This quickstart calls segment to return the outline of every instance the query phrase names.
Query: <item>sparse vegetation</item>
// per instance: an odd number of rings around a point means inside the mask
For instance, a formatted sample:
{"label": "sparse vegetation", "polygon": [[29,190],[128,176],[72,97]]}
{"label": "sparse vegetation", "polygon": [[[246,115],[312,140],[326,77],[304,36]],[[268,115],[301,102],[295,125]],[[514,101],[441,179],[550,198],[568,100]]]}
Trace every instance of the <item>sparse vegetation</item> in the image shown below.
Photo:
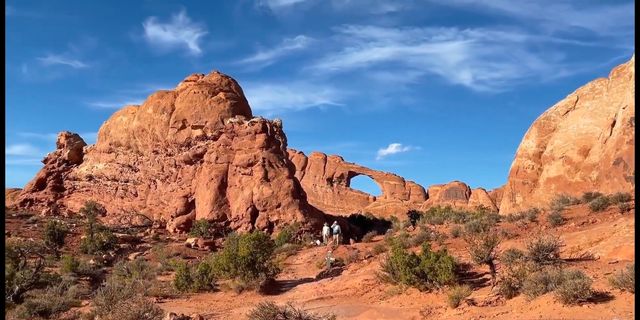
{"label": "sparse vegetation", "polygon": [[68,310],[71,308],[80,306],[80,301],[77,299],[80,293],[78,287],[68,282],[60,282],[59,284],[53,285],[41,290],[34,291],[17,309],[14,313],[20,318],[29,319],[33,319],[38,317],[43,318],[50,318]]}
{"label": "sparse vegetation", "polygon": [[611,204],[610,199],[606,196],[602,195],[598,197],[589,202],[588,206],[592,212],[598,212],[606,210]]}
{"label": "sparse vegetation", "polygon": [[430,234],[427,230],[421,229],[413,236],[408,239],[408,246],[411,247],[416,247],[421,245],[426,241],[430,240]]}
{"label": "sparse vegetation", "polygon": [[387,249],[387,248],[383,243],[379,243],[375,245],[374,245],[372,249],[372,254],[374,255],[378,255],[386,251]]}
{"label": "sparse vegetation", "polygon": [[208,220],[206,219],[199,219],[194,222],[189,232],[189,235],[193,237],[207,238],[211,238],[213,235],[212,226]]}
{"label": "sparse vegetation", "polygon": [[113,249],[117,243],[117,239],[111,231],[100,223],[97,219],[98,215],[104,215],[106,212],[102,206],[92,201],[87,201],[84,206],[80,211],[86,218],[85,234],[83,239],[81,241],[80,248],[83,253],[90,254],[95,254],[105,252],[106,250]]}
{"label": "sparse vegetation", "polygon": [[548,292],[552,291],[562,282],[563,274],[562,270],[556,269],[544,269],[539,271],[529,274],[525,280],[522,287],[522,291],[529,299],[533,299]]}
{"label": "sparse vegetation", "polygon": [[161,320],[165,312],[144,296],[142,291],[134,282],[123,282],[113,278],[109,278],[103,287],[98,290],[93,300],[94,309],[93,313],[101,319],[114,320]]}
{"label": "sparse vegetation", "polygon": [[594,293],[591,287],[593,281],[580,270],[568,270],[563,272],[561,281],[554,290],[554,294],[559,301],[564,304],[574,304],[587,301],[592,297]]}
{"label": "sparse vegetation", "polygon": [[455,272],[456,264],[454,258],[448,254],[446,250],[442,249],[436,252],[432,251],[429,242],[423,243],[420,255],[408,251],[399,244],[394,242],[386,259],[382,264],[382,272],[380,276],[382,280],[398,284],[402,284],[415,287],[421,290],[429,290],[444,285],[453,283],[456,278]]}
{"label": "sparse vegetation", "polygon": [[547,220],[550,226],[551,225],[552,227],[556,227],[561,225],[564,224],[564,217],[563,217],[561,212],[559,211],[553,211],[547,216]]}
{"label": "sparse vegetation", "polygon": [[181,261],[176,264],[174,277],[173,282],[174,287],[179,291],[184,292],[191,290],[193,283],[193,279],[191,274],[191,270],[186,262]]}
{"label": "sparse vegetation", "polygon": [[23,299],[24,294],[33,289],[39,284],[43,276],[45,265],[45,249],[43,243],[32,241],[27,241],[20,239],[13,239],[11,238],[7,240],[5,250],[5,301],[11,303],[21,303]]}
{"label": "sparse vegetation", "polygon": [[295,244],[295,238],[299,231],[299,224],[297,223],[293,223],[295,224],[288,225],[283,228],[277,235],[275,239],[275,243],[276,247],[280,247],[288,243],[291,244]]}
{"label": "sparse vegetation", "polygon": [[452,227],[450,232],[452,237],[455,238],[457,238],[461,236],[463,232],[463,230],[461,226],[455,225],[457,226]]}
{"label": "sparse vegetation", "polygon": [[630,193],[618,192],[613,194],[608,197],[610,201],[611,204],[617,204],[629,202],[632,200],[632,196]]}
{"label": "sparse vegetation", "polygon": [[603,196],[603,194],[599,192],[584,192],[581,198],[583,203],[588,203],[597,198]]}
{"label": "sparse vegetation", "polygon": [[470,287],[467,285],[456,285],[451,288],[447,294],[447,302],[450,307],[455,309],[468,297],[470,296],[472,292]]}
{"label": "sparse vegetation", "polygon": [[614,288],[632,293],[635,293],[635,279],[634,264],[630,264],[625,269],[620,271],[614,275],[609,278],[609,284]]}
{"label": "sparse vegetation", "polygon": [[56,257],[59,257],[60,250],[64,245],[65,239],[68,233],[68,229],[61,222],[57,220],[49,220],[46,225],[44,231],[43,237],[45,246],[53,252]]}
{"label": "sparse vegetation", "polygon": [[496,282],[496,276],[497,274],[495,260],[497,255],[496,250],[500,242],[500,239],[494,230],[488,230],[481,233],[465,233],[465,241],[467,244],[467,248],[474,263],[481,265],[487,265],[489,268],[492,281],[492,286],[495,286]]}
{"label": "sparse vegetation", "polygon": [[498,292],[507,299],[511,299],[519,294],[529,272],[529,267],[527,261],[526,253],[520,250],[514,248],[510,248],[503,252],[500,257],[500,261],[504,267],[504,271],[498,284]]}
{"label": "sparse vegetation", "polygon": [[568,206],[575,205],[580,203],[580,199],[574,197],[567,194],[559,194],[553,199],[552,200],[550,204],[550,208],[555,211],[562,211]]}
{"label": "sparse vegetation", "polygon": [[620,203],[618,204],[619,212],[622,214],[626,213],[631,210],[631,205],[628,203]]}
{"label": "sparse vegetation", "polygon": [[527,251],[527,255],[528,259],[537,265],[548,265],[553,264],[559,261],[560,252],[559,252],[561,244],[560,240],[556,237],[552,236],[539,236],[529,241],[526,245]]}
{"label": "sparse vegetation", "polygon": [[310,313],[302,309],[296,307],[290,302],[282,306],[277,305],[276,302],[268,301],[258,303],[247,315],[248,320],[335,320],[337,316],[330,314],[318,314]]}

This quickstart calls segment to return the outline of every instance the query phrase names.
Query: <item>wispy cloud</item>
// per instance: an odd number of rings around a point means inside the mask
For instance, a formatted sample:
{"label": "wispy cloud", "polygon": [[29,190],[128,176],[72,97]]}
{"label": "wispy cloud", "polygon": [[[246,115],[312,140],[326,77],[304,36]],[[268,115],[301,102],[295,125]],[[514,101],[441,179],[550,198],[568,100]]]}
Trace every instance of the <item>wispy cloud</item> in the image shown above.
{"label": "wispy cloud", "polygon": [[376,161],[377,160],[381,160],[386,157],[390,155],[406,152],[417,149],[417,147],[409,146],[404,146],[400,143],[390,143],[386,148],[382,148],[377,151]]}
{"label": "wispy cloud", "polygon": [[116,90],[114,94],[99,100],[85,102],[85,104],[92,108],[99,109],[119,109],[128,105],[141,105],[150,94],[159,90],[168,89],[174,87],[174,85],[151,83],[145,84],[132,84],[129,88]]}
{"label": "wispy cloud", "polygon": [[36,59],[46,66],[59,65],[63,65],[71,67],[75,69],[80,69],[89,67],[89,65],[77,59],[71,58],[61,54],[49,54],[45,56],[37,58]]}
{"label": "wispy cloud", "polygon": [[294,82],[292,83],[248,83],[244,85],[244,92],[254,112],[262,113],[268,116],[287,111],[298,111],[314,107],[331,106],[342,106],[341,100],[346,93],[330,86],[323,86],[302,82]]}
{"label": "wispy cloud", "polygon": [[564,54],[545,45],[556,43],[578,46],[597,46],[597,44],[547,36],[534,35],[518,29],[508,28],[462,28],[428,27],[424,28],[410,27],[388,27],[348,25],[336,28],[338,35],[335,37],[340,45],[338,51],[330,51],[306,68],[317,74],[352,72],[357,69],[364,69],[375,74],[384,75],[390,70],[397,74],[408,74],[413,79],[422,78],[428,75],[436,75],[453,84],[460,85],[479,91],[500,91],[530,79],[556,77],[571,74],[571,69],[564,62]]}
{"label": "wispy cloud", "polygon": [[129,105],[141,105],[144,101],[144,99],[126,99],[124,100],[102,101],[95,101],[86,103],[91,107],[102,109],[119,109]]}
{"label": "wispy cloud", "polygon": [[273,10],[279,10],[290,7],[294,6],[294,5],[306,2],[308,2],[311,0],[261,0],[259,3],[264,6],[266,6]]}
{"label": "wispy cloud", "polygon": [[8,145],[5,150],[6,155],[15,156],[34,156],[39,155],[42,153],[39,149],[34,146],[30,144],[25,143],[22,143],[18,144]]}
{"label": "wispy cloud", "polygon": [[293,52],[307,48],[312,43],[313,39],[304,35],[299,35],[293,38],[286,38],[278,45],[272,48],[261,50],[252,55],[237,62],[238,64],[250,65],[256,68],[263,68],[272,64],[278,59]]}
{"label": "wispy cloud", "polygon": [[145,20],[143,24],[144,30],[144,37],[149,44],[164,49],[170,49],[184,47],[190,54],[197,55],[201,54],[202,50],[200,44],[202,37],[208,33],[204,24],[192,22],[185,10],[181,10],[179,13],[172,15],[170,21],[165,23],[158,21],[158,17],[150,17]]}

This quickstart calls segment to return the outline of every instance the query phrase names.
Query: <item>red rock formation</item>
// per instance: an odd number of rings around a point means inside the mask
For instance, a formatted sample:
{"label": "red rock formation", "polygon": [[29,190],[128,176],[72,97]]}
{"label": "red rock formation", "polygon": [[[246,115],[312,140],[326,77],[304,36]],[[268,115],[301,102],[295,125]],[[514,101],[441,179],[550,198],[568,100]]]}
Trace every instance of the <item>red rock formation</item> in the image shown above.
{"label": "red rock formation", "polygon": [[94,200],[104,205],[110,215],[138,212],[157,221],[166,222],[169,230],[188,229],[194,219],[206,219],[222,223],[236,230],[258,229],[272,231],[283,223],[300,222],[307,225],[319,225],[323,215],[307,203],[299,182],[294,176],[294,168],[287,156],[286,139],[280,123],[252,117],[251,111],[239,85],[231,78],[216,71],[207,75],[197,74],[188,77],[173,90],[155,92],[140,106],[128,106],[117,112],[100,127],[96,145],[87,147],[78,135],[64,132],[59,135],[57,149],[44,159],[45,166],[20,194],[17,205],[24,208],[39,209],[51,208],[59,212],[77,212],[86,200]]}
{"label": "red rock formation", "polygon": [[[299,180],[306,193],[310,204],[327,213],[346,215],[358,212],[369,212],[383,217],[393,214],[403,214],[408,210],[417,206],[426,200],[426,193],[421,186],[411,181],[405,181],[402,177],[392,174],[374,170],[352,163],[346,162],[342,157],[315,152],[311,153],[308,157],[300,151],[289,149],[289,157],[296,169],[295,177]],[[375,181],[380,187],[382,194],[378,197],[350,188],[350,180],[357,175],[366,175]]]}
{"label": "red rock formation", "polygon": [[428,200],[419,208],[423,211],[435,206],[449,206],[460,209],[473,210],[481,206],[495,212],[497,211],[497,207],[495,203],[491,198],[485,189],[481,188],[472,189],[465,183],[458,181],[453,181],[446,184],[431,185],[428,189]]}
{"label": "red rock formation", "polygon": [[492,200],[495,205],[499,207],[500,203],[501,203],[504,189],[504,184],[503,186],[496,188],[488,192],[489,196]]}
{"label": "red rock formation", "polygon": [[630,61],[613,69],[608,78],[597,79],[580,88],[542,114],[530,127],[520,145],[513,161],[500,206],[500,214],[506,214],[532,207],[546,206],[553,197],[560,193],[578,196],[587,191],[597,191],[605,193],[621,192],[634,192],[634,180],[635,80],[635,60],[633,56]]}

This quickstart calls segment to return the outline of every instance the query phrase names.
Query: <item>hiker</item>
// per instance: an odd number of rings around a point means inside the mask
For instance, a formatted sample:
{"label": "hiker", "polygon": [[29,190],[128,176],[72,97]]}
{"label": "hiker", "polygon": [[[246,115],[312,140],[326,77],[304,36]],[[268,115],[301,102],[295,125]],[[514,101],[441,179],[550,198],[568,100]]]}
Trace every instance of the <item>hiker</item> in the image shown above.
{"label": "hiker", "polygon": [[330,233],[330,229],[327,223],[325,222],[323,227],[322,229],[322,233],[323,243],[326,244],[327,244],[329,239]]}
{"label": "hiker", "polygon": [[341,229],[337,221],[334,221],[331,228],[332,229],[333,239],[334,242],[337,247],[340,243]]}

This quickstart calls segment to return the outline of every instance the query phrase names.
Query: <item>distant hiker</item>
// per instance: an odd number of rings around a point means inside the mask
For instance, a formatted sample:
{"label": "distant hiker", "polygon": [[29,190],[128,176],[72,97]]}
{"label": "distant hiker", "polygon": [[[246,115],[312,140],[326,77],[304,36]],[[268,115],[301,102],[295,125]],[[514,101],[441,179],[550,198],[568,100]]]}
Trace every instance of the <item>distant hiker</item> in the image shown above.
{"label": "distant hiker", "polygon": [[330,233],[330,228],[326,222],[325,222],[323,227],[322,229],[322,233],[323,243],[326,244],[327,244],[329,239]]}
{"label": "distant hiker", "polygon": [[341,229],[337,221],[334,221],[331,227],[333,236],[333,242],[334,242],[337,247],[340,243]]}

